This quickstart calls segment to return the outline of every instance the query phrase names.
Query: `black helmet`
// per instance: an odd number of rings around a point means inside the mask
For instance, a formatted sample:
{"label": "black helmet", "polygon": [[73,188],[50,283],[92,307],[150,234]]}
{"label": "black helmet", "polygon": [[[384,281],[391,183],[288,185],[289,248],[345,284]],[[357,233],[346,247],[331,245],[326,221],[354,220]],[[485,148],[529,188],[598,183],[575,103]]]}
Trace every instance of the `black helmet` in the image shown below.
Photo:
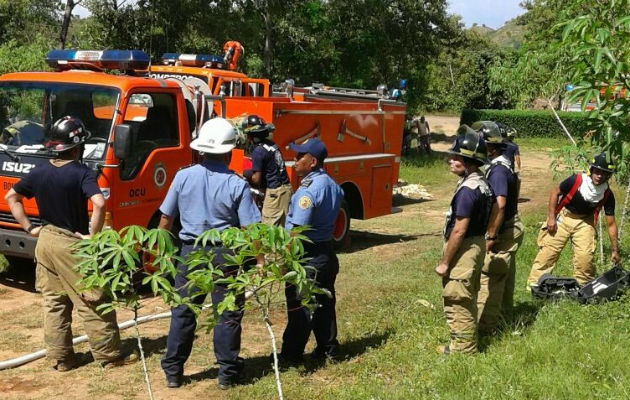
{"label": "black helmet", "polygon": [[242,127],[244,133],[250,136],[254,136],[260,138],[264,138],[268,137],[270,132],[274,130],[275,128],[273,124],[267,124],[261,116],[255,115],[249,115],[245,121],[243,121]]}
{"label": "black helmet", "polygon": [[91,133],[86,128],[81,120],[77,118],[69,116],[65,116],[57,120],[49,129],[48,135],[49,139],[44,146],[47,148],[59,152],[67,151],[79,145],[84,143],[91,137]]}
{"label": "black helmet", "polygon": [[459,155],[477,162],[483,164],[487,162],[487,148],[484,140],[481,135],[473,130],[469,126],[465,125],[460,126],[457,132],[457,136],[449,152],[451,154]]}
{"label": "black helmet", "polygon": [[504,137],[498,124],[492,121],[478,121],[472,124],[472,129],[478,132],[488,144],[495,144],[499,145],[504,144]]}
{"label": "black helmet", "polygon": [[615,172],[615,166],[612,160],[608,156],[606,152],[602,152],[602,153],[595,155],[590,165],[591,168],[596,168],[606,172],[613,173]]}

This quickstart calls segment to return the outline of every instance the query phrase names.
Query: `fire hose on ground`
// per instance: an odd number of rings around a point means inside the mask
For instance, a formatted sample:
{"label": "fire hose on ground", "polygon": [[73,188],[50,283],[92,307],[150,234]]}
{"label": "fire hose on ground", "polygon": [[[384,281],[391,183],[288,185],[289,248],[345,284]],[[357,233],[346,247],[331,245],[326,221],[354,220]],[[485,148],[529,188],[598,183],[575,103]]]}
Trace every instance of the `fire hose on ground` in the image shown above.
{"label": "fire hose on ground", "polygon": [[[31,362],[45,357],[48,352],[44,349],[22,356],[0,362],[0,370],[8,369],[17,367]],[[138,318],[138,324],[141,324],[161,319],[169,318],[171,315],[171,311],[144,316]],[[134,320],[129,320],[119,324],[119,329],[123,330],[134,326]],[[73,339],[73,345],[79,344],[88,341],[88,335],[83,335]]]}
{"label": "fire hose on ground", "polygon": [[[11,369],[45,357],[48,352],[44,349],[29,354],[11,359],[0,361],[0,370]],[[171,311],[139,317],[137,321],[138,325],[154,321],[171,317]],[[118,326],[120,330],[127,329],[135,325],[134,319],[120,323]],[[73,339],[73,345],[74,345],[86,342],[88,339],[88,335],[83,335]],[[245,300],[249,299],[255,294],[249,291],[245,293]],[[204,305],[202,309],[207,309],[211,307],[211,305]]]}

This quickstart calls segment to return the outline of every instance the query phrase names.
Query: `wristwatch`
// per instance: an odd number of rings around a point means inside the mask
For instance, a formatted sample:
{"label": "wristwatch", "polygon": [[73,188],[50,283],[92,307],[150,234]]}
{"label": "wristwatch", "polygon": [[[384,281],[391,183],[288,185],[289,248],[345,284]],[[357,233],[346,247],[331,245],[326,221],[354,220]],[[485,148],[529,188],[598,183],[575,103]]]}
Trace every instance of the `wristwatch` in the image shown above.
{"label": "wristwatch", "polygon": [[497,235],[495,234],[494,236],[490,236],[490,235],[486,233],[485,235],[485,239],[488,240],[495,240],[497,239]]}
{"label": "wristwatch", "polygon": [[34,230],[35,229],[35,225],[32,224],[28,226],[25,230],[27,233],[31,233],[33,229]]}

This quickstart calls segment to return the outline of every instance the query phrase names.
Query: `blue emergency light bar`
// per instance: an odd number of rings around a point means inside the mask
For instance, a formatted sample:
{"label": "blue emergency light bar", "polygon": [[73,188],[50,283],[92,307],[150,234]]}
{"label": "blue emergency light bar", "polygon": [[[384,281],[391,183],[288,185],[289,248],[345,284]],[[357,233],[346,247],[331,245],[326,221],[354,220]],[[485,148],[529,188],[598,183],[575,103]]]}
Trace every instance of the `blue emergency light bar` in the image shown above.
{"label": "blue emergency light bar", "polygon": [[135,70],[145,70],[149,67],[150,60],[149,56],[145,52],[138,50],[106,50],[102,51],[84,50],[51,50],[46,57],[46,63],[52,68],[57,70],[80,69],[104,69],[128,71]]}
{"label": "blue emergency light bar", "polygon": [[162,64],[171,65],[181,64],[182,66],[215,68],[220,69],[224,69],[225,65],[223,57],[217,55],[197,54],[164,53],[162,56]]}

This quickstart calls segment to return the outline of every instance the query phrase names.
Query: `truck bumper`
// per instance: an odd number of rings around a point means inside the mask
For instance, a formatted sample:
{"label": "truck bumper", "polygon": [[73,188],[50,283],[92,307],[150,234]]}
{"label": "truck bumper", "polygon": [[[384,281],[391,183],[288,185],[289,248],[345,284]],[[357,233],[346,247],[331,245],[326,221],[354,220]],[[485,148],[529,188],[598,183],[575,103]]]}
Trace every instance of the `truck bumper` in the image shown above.
{"label": "truck bumper", "polygon": [[0,228],[0,253],[1,253],[7,256],[12,256],[33,259],[35,252],[35,247],[38,239],[29,235],[28,233],[15,230]]}

